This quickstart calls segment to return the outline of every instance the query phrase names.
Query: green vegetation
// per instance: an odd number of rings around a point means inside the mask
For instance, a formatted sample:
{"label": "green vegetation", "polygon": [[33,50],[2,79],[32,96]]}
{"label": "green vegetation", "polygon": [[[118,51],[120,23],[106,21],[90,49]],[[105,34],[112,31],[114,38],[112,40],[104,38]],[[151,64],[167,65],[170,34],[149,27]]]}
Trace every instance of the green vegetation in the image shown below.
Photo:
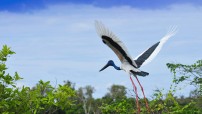
{"label": "green vegetation", "polygon": [[[109,89],[108,93],[104,97],[95,99],[92,95],[95,91],[95,90],[92,86],[88,85],[84,87],[80,87],[77,91],[75,88],[75,84],[69,81],[64,81],[64,84],[53,87],[49,81],[45,82],[41,80],[32,88],[24,86],[20,88],[16,87],[16,82],[22,79],[17,72],[12,76],[5,71],[7,70],[6,63],[7,59],[10,55],[15,54],[8,46],[4,45],[0,52],[0,113],[3,114],[101,114],[99,113],[108,114],[133,114],[137,111],[134,97],[128,97],[127,88],[121,85],[112,85]],[[166,91],[162,88],[155,90],[151,100],[148,100],[152,114],[202,114],[202,60],[200,60],[195,63],[191,65],[175,64],[168,63],[167,66],[173,74],[173,82],[170,87],[170,90]],[[183,88],[179,85],[186,82],[187,86],[193,85],[195,88],[192,92],[191,90],[189,97],[179,96],[175,96],[176,92]],[[139,99],[142,114],[148,113],[144,103],[144,99]]]}

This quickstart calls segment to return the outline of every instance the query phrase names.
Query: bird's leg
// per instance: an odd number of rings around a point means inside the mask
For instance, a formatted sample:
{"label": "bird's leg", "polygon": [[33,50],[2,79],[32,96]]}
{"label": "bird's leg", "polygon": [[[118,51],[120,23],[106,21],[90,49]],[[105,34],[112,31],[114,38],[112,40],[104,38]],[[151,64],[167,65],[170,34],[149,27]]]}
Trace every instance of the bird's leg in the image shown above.
{"label": "bird's leg", "polygon": [[145,103],[146,103],[147,111],[150,112],[150,110],[147,100],[145,96],[143,87],[142,86],[139,81],[139,78],[138,80],[137,76],[134,77],[136,78],[138,83],[139,83],[140,86],[144,97]]}
{"label": "bird's leg", "polygon": [[130,79],[133,85],[134,91],[136,95],[136,103],[138,111],[138,114],[140,113],[140,108],[138,100],[137,88],[130,74]]}

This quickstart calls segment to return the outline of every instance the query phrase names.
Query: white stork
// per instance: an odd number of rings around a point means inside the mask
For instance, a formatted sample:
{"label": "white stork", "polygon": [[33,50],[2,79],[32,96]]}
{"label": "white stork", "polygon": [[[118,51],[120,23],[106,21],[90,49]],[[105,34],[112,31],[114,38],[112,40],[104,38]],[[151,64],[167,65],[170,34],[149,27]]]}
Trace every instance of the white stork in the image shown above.
{"label": "white stork", "polygon": [[171,37],[176,34],[176,27],[174,27],[158,42],[153,45],[145,51],[135,58],[135,60],[133,60],[122,41],[121,42],[117,36],[116,36],[100,22],[96,21],[95,22],[95,26],[98,34],[101,38],[104,43],[111,48],[118,57],[121,62],[121,67],[116,66],[112,60],[109,60],[107,64],[99,71],[101,71],[105,69],[109,66],[113,66],[116,70],[124,70],[130,77],[130,79],[133,85],[135,93],[136,93],[136,102],[138,110],[139,113],[140,111],[140,106],[139,108],[138,98],[137,89],[131,77],[132,74],[137,80],[141,88],[146,104],[147,109],[149,112],[149,107],[145,96],[143,88],[140,83],[137,77],[137,75],[140,76],[144,76],[142,77],[149,75],[149,73],[139,70],[140,66],[144,65],[149,62],[158,54],[162,47],[165,42]]}

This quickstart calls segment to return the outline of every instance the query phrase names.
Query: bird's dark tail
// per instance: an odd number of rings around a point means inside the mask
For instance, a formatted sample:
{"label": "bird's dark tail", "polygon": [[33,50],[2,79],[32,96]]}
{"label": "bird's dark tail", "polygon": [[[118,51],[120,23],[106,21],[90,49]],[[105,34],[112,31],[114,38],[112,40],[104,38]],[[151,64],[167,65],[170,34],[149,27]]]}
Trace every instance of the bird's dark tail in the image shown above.
{"label": "bird's dark tail", "polygon": [[145,77],[146,76],[150,74],[147,72],[142,71],[140,72],[135,72],[131,70],[131,73],[132,71],[133,75],[137,75]]}

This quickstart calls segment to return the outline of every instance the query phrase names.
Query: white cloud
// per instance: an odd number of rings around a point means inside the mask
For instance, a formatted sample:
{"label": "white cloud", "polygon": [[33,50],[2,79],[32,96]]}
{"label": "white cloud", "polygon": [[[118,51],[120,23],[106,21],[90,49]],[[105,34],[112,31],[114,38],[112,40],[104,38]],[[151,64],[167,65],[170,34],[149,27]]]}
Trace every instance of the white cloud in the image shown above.
{"label": "white cloud", "polygon": [[132,87],[129,78],[126,78],[127,74],[110,68],[100,73],[98,72],[102,66],[110,59],[115,60],[116,64],[121,65],[114,53],[106,46],[102,42],[97,35],[94,28],[94,20],[100,20],[113,31],[117,34],[126,45],[130,53],[135,56],[159,40],[167,31],[170,25],[179,25],[179,31],[176,36],[169,40],[155,60],[148,65],[142,68],[143,71],[148,71],[150,75],[144,78],[139,78],[145,88],[147,96],[151,95],[153,90],[157,87],[159,88],[163,87],[168,89],[171,81],[171,75],[165,65],[168,62],[177,61],[185,64],[189,64],[200,58],[202,54],[198,53],[201,48],[202,39],[200,38],[202,27],[201,19],[202,21],[202,7],[196,7],[189,5],[175,5],[165,9],[149,10],[143,10],[127,7],[99,8],[88,5],[55,5],[43,10],[38,10],[32,13],[20,13],[0,12],[0,45],[7,44],[18,54],[11,57],[8,63],[10,72],[18,71],[23,78],[23,83],[28,83],[32,85],[36,84],[41,79],[46,80],[50,80],[54,86],[56,77],[59,84],[64,80],[70,80],[80,86],[90,85],[95,86],[97,90],[95,95],[100,97],[106,93],[107,89],[106,85],[115,83],[118,84],[123,84],[130,88]]}

